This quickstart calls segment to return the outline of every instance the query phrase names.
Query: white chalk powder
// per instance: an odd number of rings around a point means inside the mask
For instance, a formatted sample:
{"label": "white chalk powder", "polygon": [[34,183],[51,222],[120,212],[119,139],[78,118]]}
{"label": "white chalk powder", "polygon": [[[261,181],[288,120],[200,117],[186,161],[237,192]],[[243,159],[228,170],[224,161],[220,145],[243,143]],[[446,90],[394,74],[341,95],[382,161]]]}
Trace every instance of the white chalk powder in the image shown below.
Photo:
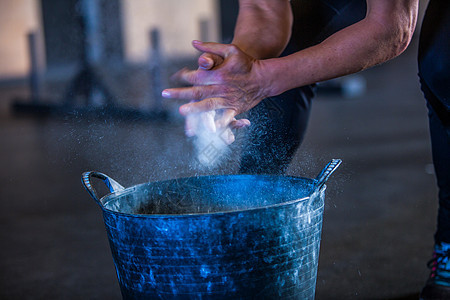
{"label": "white chalk powder", "polygon": [[215,112],[207,112],[188,116],[186,120],[186,132],[189,137],[195,135],[194,140],[194,145],[196,153],[196,158],[199,163],[199,168],[211,168],[219,165],[222,160],[231,152],[229,146],[234,140],[234,136],[230,128],[216,128],[215,123],[214,125]]}

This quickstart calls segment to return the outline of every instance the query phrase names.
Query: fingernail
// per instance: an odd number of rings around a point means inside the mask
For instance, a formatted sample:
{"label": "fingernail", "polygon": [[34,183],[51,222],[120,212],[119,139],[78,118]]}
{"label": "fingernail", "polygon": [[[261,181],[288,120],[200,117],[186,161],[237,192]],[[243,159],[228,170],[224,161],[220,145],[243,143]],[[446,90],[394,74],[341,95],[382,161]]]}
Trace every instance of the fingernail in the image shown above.
{"label": "fingernail", "polygon": [[210,58],[201,57],[199,60],[200,68],[205,69],[210,69],[213,65],[214,64],[213,60],[209,59]]}
{"label": "fingernail", "polygon": [[237,129],[239,128],[243,128],[249,126],[250,126],[250,122],[249,121],[245,122],[247,121],[241,121],[236,123],[236,127]]}
{"label": "fingernail", "polygon": [[170,92],[166,90],[163,90],[162,92],[162,96],[167,98],[170,97]]}
{"label": "fingernail", "polygon": [[182,105],[179,109],[180,114],[185,115],[187,115],[189,112],[189,107],[183,106]]}
{"label": "fingernail", "polygon": [[206,58],[202,57],[200,57],[199,60],[199,66],[201,69],[205,69],[207,68],[209,64]]}
{"label": "fingernail", "polygon": [[197,44],[201,44],[202,42],[198,40],[193,40],[193,42],[191,43]]}

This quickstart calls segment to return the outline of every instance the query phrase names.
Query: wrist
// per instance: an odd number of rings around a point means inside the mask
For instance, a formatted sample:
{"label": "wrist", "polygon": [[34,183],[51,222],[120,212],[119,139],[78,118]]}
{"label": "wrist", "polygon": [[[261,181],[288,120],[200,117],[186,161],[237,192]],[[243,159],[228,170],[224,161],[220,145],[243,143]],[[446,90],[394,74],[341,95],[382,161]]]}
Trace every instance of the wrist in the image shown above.
{"label": "wrist", "polygon": [[261,88],[261,93],[264,98],[271,97],[278,95],[284,92],[282,85],[282,79],[277,77],[277,68],[275,63],[274,65],[274,59],[269,59],[265,60],[257,60],[254,67],[256,72],[259,84]]}

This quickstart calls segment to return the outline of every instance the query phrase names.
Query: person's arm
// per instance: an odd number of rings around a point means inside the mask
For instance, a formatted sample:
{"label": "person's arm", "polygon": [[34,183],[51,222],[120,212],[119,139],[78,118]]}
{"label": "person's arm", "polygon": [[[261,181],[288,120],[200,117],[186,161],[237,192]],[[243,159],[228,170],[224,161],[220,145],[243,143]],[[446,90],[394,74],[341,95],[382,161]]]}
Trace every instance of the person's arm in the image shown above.
{"label": "person's arm", "polygon": [[259,72],[264,74],[265,86],[270,87],[266,94],[271,95],[276,95],[292,88],[322,81],[358,72],[396,57],[406,49],[414,32],[417,16],[418,0],[367,0],[367,14],[364,19],[335,33],[321,43],[283,58],[258,61]]}
{"label": "person's arm", "polygon": [[227,45],[212,43],[194,43],[194,47],[201,51],[213,53],[224,58],[224,62],[212,70],[184,71],[178,76],[188,83],[205,86],[197,86],[186,88],[170,89],[163,91],[163,97],[202,100],[181,106],[180,113],[187,114],[225,108],[237,115],[250,109],[260,102],[264,98],[277,95],[292,88],[314,83],[357,72],[386,61],[402,53],[410,42],[416,23],[418,4],[418,0],[367,0],[367,13],[364,19],[335,33],[319,44],[285,57],[259,60],[247,54],[235,45]]}
{"label": "person's arm", "polygon": [[[239,0],[239,11],[236,23],[232,44],[253,57],[259,59],[273,58],[279,56],[286,46],[290,38],[293,19],[291,8],[289,0]],[[220,121],[214,121],[215,114],[203,114],[200,116],[190,117],[186,118],[185,130],[188,136],[196,135],[201,128],[207,128],[207,131],[216,132],[216,124],[219,128],[229,125],[233,129],[245,127],[250,125],[249,120],[245,119],[236,120],[234,111],[223,109],[221,113]],[[223,61],[223,57],[210,53],[203,53],[198,60],[199,67],[205,70],[209,70],[220,65]],[[229,137],[235,137],[230,131]]]}
{"label": "person's arm", "polygon": [[293,17],[289,0],[239,0],[239,12],[235,28],[232,44],[238,47],[247,54],[257,59],[264,59],[278,57],[284,49],[290,39]]}
{"label": "person's arm", "polygon": [[[291,6],[289,0],[239,0],[239,10],[233,37],[231,44],[236,46],[244,52],[257,59],[261,59],[274,58],[279,56],[286,46],[290,39],[293,20]],[[198,62],[201,69],[210,69],[223,63],[223,58],[217,55],[210,53],[203,53],[200,57]]]}

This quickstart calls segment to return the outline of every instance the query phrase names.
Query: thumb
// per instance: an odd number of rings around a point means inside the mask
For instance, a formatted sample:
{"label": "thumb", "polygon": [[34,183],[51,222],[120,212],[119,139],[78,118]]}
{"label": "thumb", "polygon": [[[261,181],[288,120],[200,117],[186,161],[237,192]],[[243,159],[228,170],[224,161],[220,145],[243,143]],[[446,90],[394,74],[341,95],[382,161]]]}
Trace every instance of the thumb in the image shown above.
{"label": "thumb", "polygon": [[180,106],[179,110],[180,114],[185,115],[196,113],[206,112],[219,109],[225,108],[225,100],[222,98],[207,98],[200,101],[192,102]]}
{"label": "thumb", "polygon": [[198,65],[200,69],[209,70],[211,70],[214,66],[214,62],[207,54],[209,53],[203,53],[198,59]]}
{"label": "thumb", "polygon": [[209,53],[204,53],[198,58],[198,62],[199,68],[206,70],[210,70],[218,66],[223,62],[223,58],[220,56],[215,54]]}

